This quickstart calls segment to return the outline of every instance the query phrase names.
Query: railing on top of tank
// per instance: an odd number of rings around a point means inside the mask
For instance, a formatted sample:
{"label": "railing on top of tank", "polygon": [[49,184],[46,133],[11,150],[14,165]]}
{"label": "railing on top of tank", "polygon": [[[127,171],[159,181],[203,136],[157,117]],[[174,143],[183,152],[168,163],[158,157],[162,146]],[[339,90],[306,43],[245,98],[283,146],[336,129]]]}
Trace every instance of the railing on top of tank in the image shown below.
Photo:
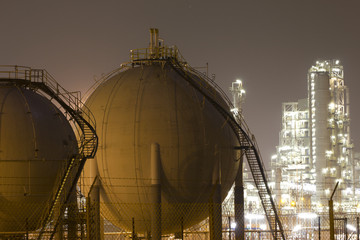
{"label": "railing on top of tank", "polygon": [[175,46],[167,47],[169,46],[162,46],[164,47],[144,48],[130,50],[130,58],[131,62],[141,61],[143,60],[160,59],[176,58],[178,61],[185,62],[185,60],[181,55],[177,47]]}
{"label": "railing on top of tank", "polygon": [[0,79],[27,79],[27,75],[26,75],[31,68],[29,67],[24,66],[4,65],[0,65]]}
{"label": "railing on top of tank", "polygon": [[[29,81],[31,83],[42,83],[48,87],[59,98],[79,115],[86,121],[95,129],[95,118],[91,112],[81,101],[81,96],[80,92],[70,92],[63,88],[46,70],[40,69],[33,69],[29,67],[13,65],[0,65],[0,79],[21,80]],[[86,136],[80,136],[81,140],[79,144],[80,149],[84,148],[88,142],[84,142]],[[84,126],[78,126],[81,128]]]}
{"label": "railing on top of tank", "polygon": [[77,110],[81,109],[82,105],[81,100],[80,102],[81,96],[81,92],[69,92],[59,85],[55,80],[46,70],[40,69],[33,69],[29,67],[19,66],[4,65],[0,65],[0,78],[5,79],[15,79],[24,80],[32,82],[40,82],[44,83],[54,91],[56,95],[61,96],[67,97],[67,99],[63,99],[72,109]]}

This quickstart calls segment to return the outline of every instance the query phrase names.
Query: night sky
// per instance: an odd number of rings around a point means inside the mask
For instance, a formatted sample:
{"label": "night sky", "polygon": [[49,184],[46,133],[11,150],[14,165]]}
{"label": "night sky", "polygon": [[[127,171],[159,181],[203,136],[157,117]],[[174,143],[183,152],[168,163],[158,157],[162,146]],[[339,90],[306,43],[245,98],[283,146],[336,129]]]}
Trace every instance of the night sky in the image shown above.
{"label": "night sky", "polygon": [[351,134],[356,150],[360,150],[360,110],[358,106],[360,99],[359,63],[360,53],[360,0],[353,0],[231,0],[227,1],[201,0],[185,1],[166,0],[92,1],[88,0],[64,1],[33,0],[29,1],[0,0],[0,65],[20,65],[45,69],[53,75],[58,82],[70,91],[78,90],[84,92],[102,75],[116,68],[122,63],[129,61],[129,49],[148,47],[150,27],[159,28],[161,38],[165,40],[165,45],[176,45],[192,67],[202,67],[209,63],[209,72],[216,75],[216,82],[230,95],[229,88],[232,82],[238,78],[243,80],[247,95],[244,111],[244,115],[248,125],[255,135],[265,162],[275,153],[281,124],[281,103],[307,97],[307,70],[317,59],[339,59],[344,66],[345,83],[350,89]]}

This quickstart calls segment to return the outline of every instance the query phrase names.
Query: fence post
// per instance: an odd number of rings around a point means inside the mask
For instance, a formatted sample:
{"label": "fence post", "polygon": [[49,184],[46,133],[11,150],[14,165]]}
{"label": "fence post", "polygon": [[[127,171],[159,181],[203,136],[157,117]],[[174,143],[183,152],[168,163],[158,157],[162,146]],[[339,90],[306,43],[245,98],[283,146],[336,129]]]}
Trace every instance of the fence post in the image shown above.
{"label": "fence post", "polygon": [[337,182],[332,194],[329,200],[329,211],[330,227],[330,240],[335,240],[334,221],[334,217],[333,206],[333,201],[332,199],[338,186],[339,182]]}
{"label": "fence post", "polygon": [[231,218],[229,215],[228,220],[228,225],[229,231],[228,232],[229,236],[229,240],[231,240]]}
{"label": "fence post", "polygon": [[356,218],[357,224],[357,240],[360,240],[359,237],[359,217]]}
{"label": "fence post", "polygon": [[28,218],[26,218],[26,240],[29,240],[29,236],[28,223]]}
{"label": "fence post", "polygon": [[181,217],[181,240],[185,239],[184,238],[184,230],[183,221],[183,217]]}
{"label": "fence post", "polygon": [[347,218],[345,218],[344,221],[344,226],[345,230],[344,228],[345,232],[345,239],[347,240],[348,238],[347,224]]}
{"label": "fence post", "polygon": [[318,216],[318,237],[319,235],[318,240],[321,240],[321,218],[322,217]]}
{"label": "fence post", "polygon": [[132,221],[132,240],[136,240],[137,238],[136,239],[135,225],[135,221],[133,216]]}

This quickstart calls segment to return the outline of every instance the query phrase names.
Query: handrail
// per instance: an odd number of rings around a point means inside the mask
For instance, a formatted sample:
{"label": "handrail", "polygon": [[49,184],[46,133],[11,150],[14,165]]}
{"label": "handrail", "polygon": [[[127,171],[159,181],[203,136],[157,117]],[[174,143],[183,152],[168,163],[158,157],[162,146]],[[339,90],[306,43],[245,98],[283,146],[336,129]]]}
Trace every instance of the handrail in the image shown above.
{"label": "handrail", "polygon": [[[96,127],[96,123],[94,115],[91,112],[82,102],[80,92],[70,92],[63,88],[46,70],[40,69],[33,69],[29,67],[20,66],[14,65],[0,65],[0,79],[15,80],[23,80],[25,85],[33,83],[42,83],[46,85],[55,95],[82,118],[91,126],[95,129]],[[87,142],[83,141],[85,137],[83,132],[79,137],[78,147],[82,153],[86,146]],[[84,157],[93,157],[91,153],[90,155]],[[41,89],[43,91],[45,90]]]}

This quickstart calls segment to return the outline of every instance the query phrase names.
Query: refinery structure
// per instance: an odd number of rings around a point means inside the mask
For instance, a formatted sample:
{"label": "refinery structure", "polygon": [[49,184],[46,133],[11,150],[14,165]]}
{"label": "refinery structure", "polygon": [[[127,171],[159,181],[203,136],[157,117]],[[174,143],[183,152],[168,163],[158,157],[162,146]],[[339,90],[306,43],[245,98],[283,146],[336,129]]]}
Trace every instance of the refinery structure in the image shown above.
{"label": "refinery structure", "polygon": [[277,203],[283,213],[298,213],[312,211],[316,213],[328,212],[328,201],[337,182],[339,182],[339,186],[334,196],[334,207],[337,211],[354,213],[359,211],[359,190],[356,184],[359,180],[358,169],[358,164],[353,152],[353,146],[350,136],[349,93],[348,89],[344,82],[344,74],[343,67],[338,60],[317,61],[315,65],[310,68],[308,74],[308,97],[294,102],[287,102],[282,104],[282,126],[279,135],[279,144],[277,148],[277,154],[272,157],[272,164],[273,187]]}
{"label": "refinery structure", "polygon": [[[166,46],[157,29],[151,28],[149,47],[130,50],[130,60],[106,75],[92,87],[90,95],[83,99],[79,93],[66,91],[46,70],[15,66],[0,66],[0,240],[21,239],[87,240],[138,239],[164,240],[177,239],[201,240],[288,239],[320,239],[321,234],[326,239],[334,235],[347,237],[347,220],[330,218],[330,224],[320,224],[320,214],[326,214],[326,202],[335,182],[340,181],[339,191],[334,198],[336,212],[350,211],[354,205],[356,173],[360,169],[354,162],[359,156],[353,154],[349,131],[348,91],[344,84],[342,67],[338,61],[321,61],[309,70],[309,97],[295,102],[283,104],[283,123],[277,155],[272,160],[273,182],[268,183],[269,175],[265,169],[255,137],[246,125],[242,111],[245,95],[242,81],[236,80],[230,88],[233,99],[229,99],[211,78],[189,65],[175,46]],[[299,226],[296,213],[319,217],[318,225],[305,219]],[[353,236],[359,236],[359,229],[352,230]],[[292,214],[288,220],[286,214]]]}

